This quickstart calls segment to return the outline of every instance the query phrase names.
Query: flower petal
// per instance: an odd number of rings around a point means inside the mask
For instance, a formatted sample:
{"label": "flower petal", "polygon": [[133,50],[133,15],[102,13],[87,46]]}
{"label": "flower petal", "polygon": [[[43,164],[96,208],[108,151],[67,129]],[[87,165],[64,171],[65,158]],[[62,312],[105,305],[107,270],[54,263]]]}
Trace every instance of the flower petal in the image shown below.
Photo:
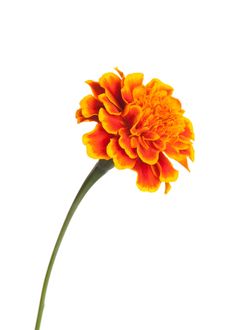
{"label": "flower petal", "polygon": [[127,105],[125,108],[123,115],[124,118],[127,124],[127,125],[130,129],[136,125],[139,121],[142,115],[142,109],[137,105]]}
{"label": "flower petal", "polygon": [[118,108],[122,109],[123,105],[123,103],[121,95],[121,80],[116,74],[112,73],[105,73],[99,80],[99,84],[105,89],[105,93],[111,102],[117,106]]}
{"label": "flower petal", "polygon": [[179,150],[179,152],[181,155],[185,155],[189,157],[191,161],[194,161],[194,150],[191,144],[188,148],[188,149]]}
{"label": "flower petal", "polygon": [[181,164],[183,166],[189,171],[188,163],[187,160],[187,156],[182,154],[178,151],[171,145],[167,144],[166,146],[165,153],[171,158],[175,160]]}
{"label": "flower petal", "polygon": [[151,166],[140,161],[137,161],[135,165],[134,169],[137,173],[138,174],[136,183],[139,189],[143,191],[156,192],[159,187],[161,183],[158,177],[153,170]]}
{"label": "flower petal", "polygon": [[130,143],[132,148],[137,148],[137,147],[139,143],[138,137],[136,136],[131,136]]}
{"label": "flower petal", "polygon": [[177,180],[178,176],[178,171],[174,169],[173,165],[171,163],[165,155],[161,152],[159,156],[158,165],[160,166],[158,166],[160,173],[160,181],[165,182],[172,182]]}
{"label": "flower petal", "polygon": [[188,156],[193,162],[194,160],[194,150],[191,142],[187,141],[181,141],[181,139],[177,141],[173,144],[173,146],[177,151],[178,149],[179,154]]}
{"label": "flower petal", "polygon": [[112,103],[106,95],[104,92],[103,94],[99,95],[99,99],[101,103],[102,102],[104,106],[108,113],[115,115],[120,115],[120,110],[116,105]]}
{"label": "flower petal", "polygon": [[115,69],[122,79],[124,78],[124,73],[120,70],[119,69],[117,66]]}
{"label": "flower petal", "polygon": [[[150,164],[148,165],[153,165],[157,163],[159,156],[159,150],[158,150],[150,143],[146,148],[145,144],[141,143],[139,143],[137,147],[137,153],[141,160],[145,163]],[[144,142],[146,143],[145,140]]]}
{"label": "flower petal", "polygon": [[82,113],[82,109],[78,109],[76,112],[76,118],[78,123],[80,123],[86,121],[98,121],[98,117],[95,115],[88,118],[84,117]]}
{"label": "flower petal", "polygon": [[91,80],[87,80],[86,82],[90,87],[95,97],[98,98],[99,95],[105,92],[105,89],[102,87],[101,87],[99,83]]}
{"label": "flower petal", "polygon": [[135,159],[131,159],[120,146],[117,138],[112,138],[110,142],[107,147],[107,154],[113,159],[115,167],[119,169],[123,169],[128,168],[132,169],[134,166],[136,162],[136,160]]}
{"label": "flower petal", "polygon": [[80,123],[87,120],[82,114],[82,110],[80,109],[79,108],[76,112],[75,116],[77,120],[78,123]]}
{"label": "flower petal", "polygon": [[184,113],[184,109],[183,111],[181,103],[178,99],[171,96],[165,99],[165,105],[169,107],[172,111],[173,113],[173,111],[177,112]]}
{"label": "flower petal", "polygon": [[129,135],[129,131],[125,128],[121,128],[119,131],[120,138],[119,139],[119,144],[125,151],[127,155],[131,158],[137,158],[137,153],[135,149],[131,147],[131,139]]}
{"label": "flower petal", "polygon": [[184,118],[185,120],[185,125],[186,125],[184,130],[180,135],[180,139],[181,137],[184,141],[185,139],[189,141],[189,139],[195,140],[194,139],[194,133],[192,124],[190,120],[186,118]]}
{"label": "flower petal", "polygon": [[159,96],[160,97],[164,97],[168,95],[171,95],[173,91],[173,88],[170,86],[164,83],[160,80],[155,78],[156,79],[152,79],[146,86],[146,89],[148,94],[154,94]]}
{"label": "flower petal", "polygon": [[134,101],[139,102],[137,103],[143,105],[146,99],[146,90],[145,86],[141,85],[138,86],[133,89],[133,97]]}
{"label": "flower petal", "polygon": [[82,115],[86,118],[88,118],[98,114],[99,109],[102,107],[102,103],[95,98],[95,97],[91,95],[88,95],[82,99],[80,103],[81,108],[82,112]]}
{"label": "flower petal", "polygon": [[87,154],[91,157],[97,159],[110,159],[110,158],[107,153],[106,149],[111,137],[102,127],[100,123],[98,123],[93,131],[90,132],[83,135],[83,143],[86,145],[87,149]]}
{"label": "flower petal", "polygon": [[156,131],[152,131],[151,130],[144,132],[143,135],[145,139],[146,140],[151,141],[155,141],[156,143],[157,146],[158,144],[158,150],[159,148],[159,139],[160,137]]}
{"label": "flower petal", "polygon": [[124,85],[121,91],[122,97],[127,103],[131,103],[133,100],[133,91],[137,86],[141,86],[143,81],[143,74],[139,73],[134,73],[126,76],[124,80]]}
{"label": "flower petal", "polygon": [[123,120],[121,116],[113,115],[109,114],[105,109],[101,108],[99,112],[99,120],[106,131],[111,134],[117,134],[120,128],[122,128],[124,125]]}
{"label": "flower petal", "polygon": [[171,187],[170,183],[169,182],[165,182],[165,194],[166,194],[170,191]]}

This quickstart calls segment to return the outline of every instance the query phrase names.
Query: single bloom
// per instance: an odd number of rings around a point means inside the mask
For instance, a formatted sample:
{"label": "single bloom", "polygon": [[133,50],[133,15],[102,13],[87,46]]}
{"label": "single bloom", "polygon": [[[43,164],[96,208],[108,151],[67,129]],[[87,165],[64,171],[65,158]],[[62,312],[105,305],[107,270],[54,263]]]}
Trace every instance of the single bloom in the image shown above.
{"label": "single bloom", "polygon": [[103,74],[98,82],[90,80],[86,81],[93,93],[86,96],[80,101],[80,107],[76,113],[77,122],[93,121],[97,123],[94,129],[83,136],[83,142],[86,146],[88,155],[93,158],[107,160],[112,159],[116,168],[121,169],[129,168],[137,172],[137,185],[140,190],[153,192],[159,188],[162,182],[165,183],[165,194],[171,189],[170,182],[176,181],[178,177],[178,172],[173,166],[170,159],[174,159],[189,170],[187,158],[194,159],[194,152],[192,144],[194,134],[191,121],[185,117],[180,101],[172,96],[173,88],[158,79],[153,79],[144,86],[142,73],[133,73],[126,76],[116,68],[117,74],[111,72]]}

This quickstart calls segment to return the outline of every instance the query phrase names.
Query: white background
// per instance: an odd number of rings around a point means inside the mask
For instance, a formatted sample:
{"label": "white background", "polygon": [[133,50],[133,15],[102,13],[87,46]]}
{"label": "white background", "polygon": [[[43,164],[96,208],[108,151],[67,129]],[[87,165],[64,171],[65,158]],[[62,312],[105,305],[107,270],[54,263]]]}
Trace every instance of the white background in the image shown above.
{"label": "white background", "polygon": [[168,195],[163,195],[163,187],[156,193],[142,193],[135,187],[136,174],[129,170],[112,170],[94,186],[80,205],[66,234],[51,277],[41,330],[95,330],[143,330],[236,329],[236,289],[235,134],[235,89],[236,85],[235,16],[234,1],[149,1],[18,1],[2,0],[0,7],[0,112],[0,204],[0,330],[33,330],[43,278],[52,248],[67,211],[81,184],[96,162],[88,158],[80,137],[93,126],[87,123],[77,125],[74,116],[81,98],[90,92],[85,80],[94,79],[117,66],[126,73],[143,72],[147,83],[154,76],[175,87],[175,96],[180,99],[188,117],[194,122],[196,137],[196,161],[190,165],[191,174],[181,168],[179,178]]}

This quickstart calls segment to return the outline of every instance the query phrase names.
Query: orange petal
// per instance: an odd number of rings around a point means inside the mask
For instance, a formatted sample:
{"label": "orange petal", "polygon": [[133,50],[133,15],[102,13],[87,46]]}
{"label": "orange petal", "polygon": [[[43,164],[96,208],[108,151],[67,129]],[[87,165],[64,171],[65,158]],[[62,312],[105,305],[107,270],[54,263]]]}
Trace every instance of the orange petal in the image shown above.
{"label": "orange petal", "polygon": [[118,108],[122,109],[123,105],[123,102],[121,96],[121,80],[116,74],[112,73],[107,73],[103,75],[99,80],[100,85],[105,89],[105,93],[111,102],[115,104]]}
{"label": "orange petal", "polygon": [[150,148],[150,144],[147,142],[143,136],[143,135],[139,136],[138,137],[138,141],[141,146],[145,149],[148,150]]}
{"label": "orange petal", "polygon": [[182,110],[181,106],[181,102],[177,99],[171,96],[172,97],[169,97],[165,98],[164,103],[164,105],[168,107],[172,112],[175,111],[177,113],[178,112],[182,114],[183,112],[184,114],[184,110]]}
{"label": "orange petal", "polygon": [[134,169],[137,173],[138,174],[136,183],[139,189],[143,191],[155,192],[159,187],[161,183],[158,177],[159,176],[156,176],[151,166],[140,161],[137,161],[135,166]]}
{"label": "orange petal", "polygon": [[194,150],[192,145],[191,142],[187,141],[184,142],[180,140],[179,140],[175,142],[173,146],[181,155],[185,155],[189,157],[193,162],[194,160]]}
{"label": "orange petal", "polygon": [[98,123],[93,131],[90,132],[83,135],[83,143],[86,145],[87,149],[87,154],[91,157],[97,159],[110,159],[106,151],[107,146],[110,141],[111,136],[103,129],[100,123]]}
{"label": "orange petal", "polygon": [[80,104],[82,111],[82,115],[86,118],[93,117],[91,116],[98,115],[99,110],[102,106],[101,102],[98,101],[95,97],[91,95],[87,95],[81,100]]}
{"label": "orange petal", "polygon": [[145,163],[150,164],[148,165],[153,165],[157,163],[159,156],[159,150],[158,150],[154,147],[153,147],[151,143],[146,148],[144,144],[139,143],[137,147],[137,153],[141,160]]}
{"label": "orange petal", "polygon": [[194,160],[194,150],[191,144],[188,148],[188,149],[179,150],[179,151],[181,155],[185,155],[189,157],[193,162]]}
{"label": "orange petal", "polygon": [[120,128],[124,127],[124,125],[123,120],[121,116],[113,115],[109,114],[105,109],[101,108],[99,112],[99,120],[106,131],[111,134],[117,134]]}
{"label": "orange petal", "polygon": [[138,144],[139,144],[138,137],[136,136],[132,136],[130,140],[131,146],[133,148],[137,148]]}
{"label": "orange petal", "polygon": [[76,112],[76,118],[78,123],[80,123],[84,121],[98,121],[98,117],[96,116],[92,116],[89,118],[84,117],[82,113],[82,109],[78,109]]}
{"label": "orange petal", "polygon": [[[164,140],[158,139],[157,140],[152,142],[155,147],[156,148],[160,151],[165,149],[166,145],[166,142]],[[145,139],[146,137],[146,132],[145,134]]]}
{"label": "orange petal", "polygon": [[108,113],[115,115],[120,115],[120,110],[117,106],[112,103],[106,95],[106,94],[102,93],[104,94],[99,95],[99,99],[101,103],[102,102],[104,106]]}
{"label": "orange petal", "polygon": [[145,86],[141,85],[136,87],[133,89],[133,98],[134,100],[139,102],[139,104],[143,104],[144,100],[145,102],[146,94],[146,90]]}
{"label": "orange petal", "polygon": [[115,69],[122,79],[124,78],[124,73],[120,70],[119,69],[117,66]]}
{"label": "orange petal", "polygon": [[135,105],[127,105],[124,112],[123,116],[127,124],[127,125],[130,129],[138,123],[142,115],[142,110],[139,106]]}
{"label": "orange petal", "polygon": [[170,191],[171,187],[170,183],[169,182],[165,182],[165,194],[166,194]]}
{"label": "orange petal", "polygon": [[190,144],[190,142],[188,141],[182,142],[184,141],[178,140],[177,141],[173,143],[174,148],[176,148],[178,150],[185,150],[189,148]]}
{"label": "orange petal", "polygon": [[171,163],[165,155],[161,152],[160,153],[158,163],[159,166],[158,166],[160,173],[160,181],[165,182],[169,182],[176,181],[178,177],[178,171],[174,169]]}
{"label": "orange petal", "polygon": [[101,85],[97,82],[91,80],[87,80],[86,82],[90,87],[95,97],[98,98],[99,95],[105,92],[104,88],[100,86]]}
{"label": "orange petal", "polygon": [[185,119],[185,126],[186,124],[184,131],[180,134],[180,138],[182,137],[184,139],[190,139],[194,140],[194,133],[192,124],[190,120],[186,118]]}
{"label": "orange petal", "polygon": [[189,150],[189,157],[191,161],[194,161],[195,157],[195,154],[194,149],[192,145],[190,145]]}
{"label": "orange petal", "polygon": [[128,130],[124,128],[121,128],[119,131],[120,138],[119,139],[119,144],[125,151],[127,155],[131,158],[137,158],[137,154],[135,149],[131,147],[131,138],[130,138]]}
{"label": "orange petal", "polygon": [[168,144],[167,145],[165,151],[166,154],[171,158],[177,161],[189,171],[189,169],[186,155],[180,154],[180,152],[178,151],[172,146]]}
{"label": "orange petal", "polygon": [[131,159],[120,146],[117,138],[112,138],[110,141],[110,142],[107,147],[107,154],[113,159],[115,167],[119,169],[123,169],[128,168],[132,169],[134,166],[136,161],[135,159]]}
{"label": "orange petal", "polygon": [[173,91],[173,88],[170,86],[162,82],[161,80],[157,79],[153,79],[146,85],[146,89],[149,94],[149,92],[157,94],[159,94],[159,96],[163,96],[171,95]]}
{"label": "orange petal", "polygon": [[82,114],[82,110],[80,109],[79,108],[76,112],[75,116],[77,120],[78,123],[80,123],[86,120]]}
{"label": "orange petal", "polygon": [[137,86],[141,86],[143,81],[143,74],[139,73],[134,73],[126,76],[124,80],[124,85],[121,91],[122,97],[127,103],[131,103],[133,100],[133,91]]}
{"label": "orange petal", "polygon": [[148,131],[143,133],[143,135],[145,139],[145,140],[152,141],[156,141],[156,142],[159,147],[159,140],[158,140],[160,137],[157,132],[153,131],[149,131],[151,130]]}

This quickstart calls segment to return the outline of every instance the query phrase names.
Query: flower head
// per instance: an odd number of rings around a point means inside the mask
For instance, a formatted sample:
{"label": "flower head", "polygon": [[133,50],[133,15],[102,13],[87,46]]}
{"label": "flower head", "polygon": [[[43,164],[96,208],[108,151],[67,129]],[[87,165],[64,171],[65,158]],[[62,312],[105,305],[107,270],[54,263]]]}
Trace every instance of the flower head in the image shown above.
{"label": "flower head", "polygon": [[83,142],[86,146],[88,155],[93,158],[107,160],[112,159],[116,168],[121,169],[129,168],[137,172],[137,186],[143,191],[156,191],[163,181],[165,185],[165,193],[170,190],[170,182],[176,181],[179,173],[173,166],[169,159],[173,159],[188,169],[187,157],[193,160],[195,154],[191,143],[194,138],[193,128],[190,120],[185,117],[180,101],[172,96],[173,88],[157,79],[152,79],[148,84],[143,85],[143,73],[135,73],[125,76],[120,70],[116,69],[118,74],[106,73],[96,82],[88,79],[87,83],[91,88],[93,94],[85,96],[80,103],[80,109],[75,113],[78,123],[85,121],[97,121],[95,128],[83,136]]}

